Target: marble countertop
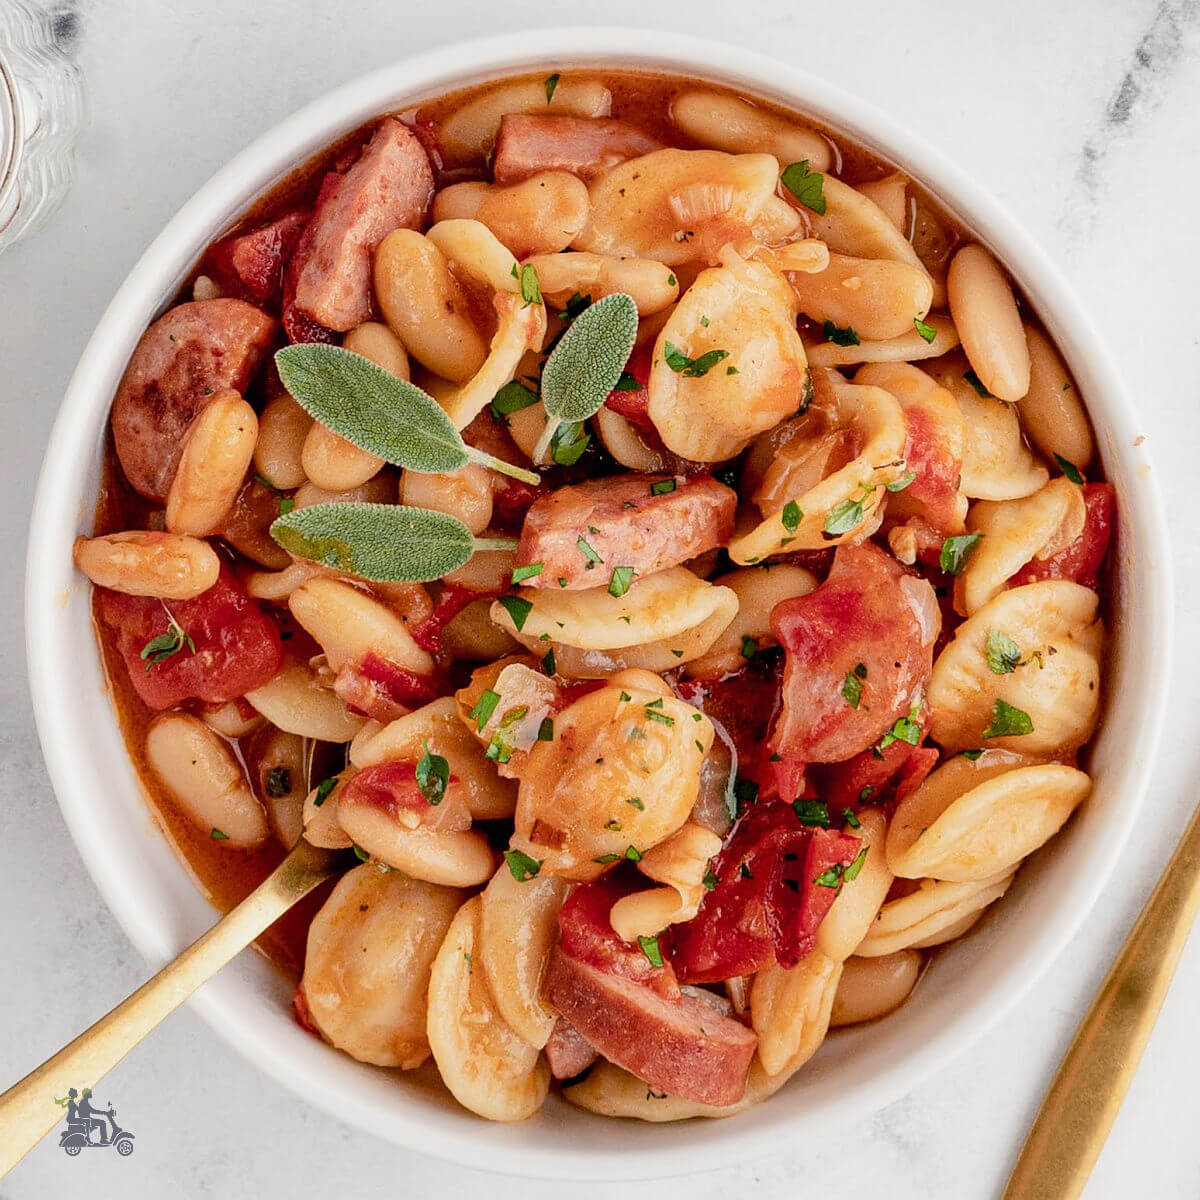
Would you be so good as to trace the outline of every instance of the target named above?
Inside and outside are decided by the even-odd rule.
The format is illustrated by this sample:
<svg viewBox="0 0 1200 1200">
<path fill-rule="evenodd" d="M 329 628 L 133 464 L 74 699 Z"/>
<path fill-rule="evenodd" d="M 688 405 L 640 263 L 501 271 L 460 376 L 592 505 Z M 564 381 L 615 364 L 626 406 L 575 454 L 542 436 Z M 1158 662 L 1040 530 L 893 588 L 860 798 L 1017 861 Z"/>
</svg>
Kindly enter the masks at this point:
<svg viewBox="0 0 1200 1200">
<path fill-rule="evenodd" d="M 1195 0 L 928 1 L 916 6 L 869 0 L 845 6 L 667 0 L 654 6 L 652 24 L 740 43 L 801 64 L 867 96 L 955 157 L 1018 214 L 1073 283 L 1139 398 L 1174 534 L 1179 617 L 1171 712 L 1142 820 L 1114 879 L 1071 950 L 1008 1018 L 954 1064 L 855 1128 L 776 1157 L 674 1182 L 622 1186 L 625 1197 L 724 1197 L 753 1187 L 756 1197 L 887 1194 L 893 1200 L 994 1198 L 1071 1033 L 1178 838 L 1198 794 L 1200 688 L 1194 648 L 1200 635 L 1200 542 L 1190 521 L 1200 440 L 1200 340 L 1195 285 L 1200 263 L 1195 211 L 1200 172 L 1200 4 Z M 193 190 L 231 155 L 302 103 L 360 72 L 455 37 L 582 19 L 644 25 L 650 9 L 638 0 L 614 0 L 583 11 L 513 0 L 502 6 L 464 0 L 417 6 L 369 0 L 341 6 L 309 0 L 86 0 L 46 0 L 90 90 L 91 122 L 81 142 L 75 190 L 48 226 L 0 257 L 0 416 L 7 466 L 0 474 L 0 525 L 10 565 L 0 584 L 0 882 L 0 1084 L 15 1080 L 140 983 L 147 971 L 100 900 L 59 817 L 33 729 L 24 671 L 21 568 L 34 480 L 62 389 L 101 309 L 148 242 Z M 362 1195 L 481 1196 L 512 1186 L 479 1172 L 408 1154 L 331 1120 L 248 1065 L 185 1009 L 111 1073 L 100 1090 L 139 1137 L 133 1159 L 91 1155 L 86 1167 L 44 1142 L 0 1187 L 2 1200 L 33 1200 L 81 1187 L 94 1197 Z M 1200 1151 L 1194 1131 L 1200 1076 L 1200 937 L 1188 949 L 1135 1083 L 1093 1176 L 1088 1198 L 1200 1196 Z M 560 1185 L 529 1181 L 518 1185 L 525 1200 L 559 1195 Z M 569 1188 L 581 1200 L 610 1193 L 600 1181 Z"/>
</svg>

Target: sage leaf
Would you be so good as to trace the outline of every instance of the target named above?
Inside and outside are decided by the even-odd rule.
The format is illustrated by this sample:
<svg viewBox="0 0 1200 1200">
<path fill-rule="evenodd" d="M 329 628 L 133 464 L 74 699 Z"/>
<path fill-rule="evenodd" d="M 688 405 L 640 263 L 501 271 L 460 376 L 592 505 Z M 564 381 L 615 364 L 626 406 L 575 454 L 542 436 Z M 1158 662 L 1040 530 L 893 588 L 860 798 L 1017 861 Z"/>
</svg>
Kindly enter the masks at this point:
<svg viewBox="0 0 1200 1200">
<path fill-rule="evenodd" d="M 541 375 L 541 398 L 549 419 L 533 455 L 535 462 L 542 461 L 560 423 L 581 423 L 595 414 L 619 381 L 636 339 L 638 324 L 637 306 L 630 295 L 618 292 L 610 294 L 580 312 L 566 329 L 547 359 Z"/>
<path fill-rule="evenodd" d="M 417 386 L 390 373 L 364 357 L 339 347 L 307 342 L 285 347 L 276 352 L 275 361 L 283 386 L 312 417 L 353 444 L 393 464 L 421 473 L 438 474 L 454 471 L 472 461 L 533 484 L 541 482 L 537 475 L 466 445 L 456 427 L 434 398 Z"/>
<path fill-rule="evenodd" d="M 467 562 L 476 549 L 515 548 L 514 539 L 476 539 L 462 522 L 453 516 L 420 508 L 372 503 L 325 503 L 294 510 L 271 523 L 270 534 L 278 544 L 293 555 L 375 582 L 424 582 L 436 580 Z"/>
</svg>

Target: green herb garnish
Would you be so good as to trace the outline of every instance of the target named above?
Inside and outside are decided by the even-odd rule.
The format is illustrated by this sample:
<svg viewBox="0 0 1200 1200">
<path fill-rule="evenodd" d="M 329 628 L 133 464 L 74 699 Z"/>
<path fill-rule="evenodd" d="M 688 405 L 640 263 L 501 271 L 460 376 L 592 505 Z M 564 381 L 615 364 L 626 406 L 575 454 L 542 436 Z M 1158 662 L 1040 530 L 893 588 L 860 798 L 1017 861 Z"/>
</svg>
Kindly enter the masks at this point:
<svg viewBox="0 0 1200 1200">
<path fill-rule="evenodd" d="M 914 326 L 918 334 L 926 343 L 931 344 L 935 339 L 937 335 L 937 330 L 932 326 L 924 322 L 918 318 L 914 318 Z"/>
<path fill-rule="evenodd" d="M 671 370 L 687 378 L 703 377 L 714 366 L 728 357 L 730 351 L 722 349 L 711 350 L 695 358 L 690 358 L 671 342 L 665 342 L 664 347 L 664 360 Z"/>
<path fill-rule="evenodd" d="M 947 538 L 943 543 L 939 558 L 940 567 L 945 572 L 957 577 L 960 573 L 982 539 L 983 534 L 966 534 Z"/>
<path fill-rule="evenodd" d="M 859 336 L 852 326 L 838 327 L 831 320 L 826 320 L 823 324 L 823 332 L 826 339 L 834 344 L 845 347 L 852 346 L 857 346 L 861 344 Z"/>
<path fill-rule="evenodd" d="M 998 698 L 994 703 L 991 722 L 981 735 L 984 739 L 1013 736 L 1019 736 L 1031 733 L 1034 728 L 1032 720 L 1028 713 L 1007 703 Z"/>
<path fill-rule="evenodd" d="M 510 850 L 504 852 L 505 861 L 513 878 L 521 884 L 537 876 L 543 863 L 519 850 Z"/>
<path fill-rule="evenodd" d="M 781 174 L 781 181 L 788 191 L 802 204 L 819 215 L 826 214 L 826 200 L 823 193 L 824 174 L 809 170 L 809 160 L 801 160 L 785 167 Z"/>
</svg>

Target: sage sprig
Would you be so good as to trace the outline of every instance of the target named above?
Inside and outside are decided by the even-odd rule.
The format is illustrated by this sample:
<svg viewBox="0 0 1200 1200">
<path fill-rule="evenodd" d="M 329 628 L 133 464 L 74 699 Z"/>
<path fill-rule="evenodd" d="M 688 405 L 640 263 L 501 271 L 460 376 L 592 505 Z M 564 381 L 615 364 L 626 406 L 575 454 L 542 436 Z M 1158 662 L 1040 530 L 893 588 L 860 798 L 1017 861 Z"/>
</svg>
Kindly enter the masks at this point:
<svg viewBox="0 0 1200 1200">
<path fill-rule="evenodd" d="M 547 358 L 541 377 L 541 396 L 548 420 L 532 456 L 535 463 L 543 462 L 557 430 L 564 423 L 581 423 L 596 413 L 618 382 L 636 340 L 638 325 L 637 307 L 631 295 L 619 292 L 608 295 L 580 312 L 567 328 Z"/>
<path fill-rule="evenodd" d="M 296 509 L 276 519 L 269 528 L 272 538 L 290 554 L 375 582 L 424 582 L 436 580 L 466 563 L 477 550 L 516 549 L 516 539 L 482 539 L 474 537 L 465 524 L 448 514 L 413 507 L 372 503 L 327 503 Z"/>
<path fill-rule="evenodd" d="M 310 415 L 351 443 L 395 465 L 421 473 L 436 474 L 450 472 L 472 462 L 534 485 L 540 482 L 538 474 L 499 459 L 465 443 L 459 431 L 435 399 L 420 388 L 346 349 L 315 343 L 289 345 L 276 352 L 275 360 L 283 386 Z"/>
</svg>

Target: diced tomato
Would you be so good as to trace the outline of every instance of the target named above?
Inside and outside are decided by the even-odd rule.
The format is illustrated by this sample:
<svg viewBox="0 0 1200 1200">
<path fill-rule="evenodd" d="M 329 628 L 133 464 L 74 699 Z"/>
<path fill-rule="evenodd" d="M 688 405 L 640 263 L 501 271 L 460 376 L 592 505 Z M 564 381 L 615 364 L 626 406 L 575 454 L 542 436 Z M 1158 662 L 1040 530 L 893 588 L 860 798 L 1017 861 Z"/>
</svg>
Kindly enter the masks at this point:
<svg viewBox="0 0 1200 1200">
<path fill-rule="evenodd" d="M 774 724 L 769 742 L 772 752 L 808 762 L 835 762 L 848 759 L 875 743 L 911 705 L 931 673 L 933 646 L 940 624 L 934 591 L 927 582 L 909 574 L 891 557 L 870 542 L 838 547 L 830 574 L 816 591 L 781 601 L 771 613 L 772 630 L 785 651 L 781 710 Z"/>
<path fill-rule="evenodd" d="M 423 649 L 432 654 L 437 654 L 441 649 L 441 635 L 445 628 L 456 615 L 476 600 L 496 598 L 501 592 L 481 592 L 456 584 L 446 584 L 432 613 L 410 630 L 414 641 Z"/>
<path fill-rule="evenodd" d="M 636 390 L 624 390 L 617 388 L 610 392 L 605 402 L 605 406 L 628 421 L 652 449 L 662 449 L 662 443 L 657 430 L 648 414 L 648 385 L 654 344 L 647 343 L 634 350 L 625 367 L 625 372 L 642 386 Z"/>
<path fill-rule="evenodd" d="M 279 629 L 247 593 L 224 564 L 214 586 L 194 599 L 164 602 L 149 597 L 133 596 L 100 588 L 96 589 L 98 617 L 111 628 L 134 687 L 143 702 L 153 709 L 165 709 L 191 698 L 216 703 L 232 700 L 266 683 L 281 668 L 283 657 Z M 141 658 L 145 646 L 155 639 L 172 635 L 171 617 L 192 641 L 159 662 Z"/>
<path fill-rule="evenodd" d="M 920 786 L 937 765 L 940 757 L 938 749 L 931 747 L 916 748 L 907 759 L 900 771 L 896 782 L 894 802 L 897 806 Z"/>
<path fill-rule="evenodd" d="M 471 824 L 471 815 L 462 789 L 453 787 L 458 778 L 451 774 L 444 794 L 436 805 L 432 804 L 420 789 L 416 776 L 415 764 L 401 761 L 387 761 L 366 768 L 354 774 L 344 785 L 338 795 L 338 805 L 348 809 L 357 806 L 375 809 L 398 821 L 405 814 L 412 814 L 425 830 L 454 832 L 468 829 Z"/>
<path fill-rule="evenodd" d="M 1012 587 L 1048 579 L 1067 579 L 1091 588 L 1095 586 L 1109 546 L 1115 516 L 1116 498 L 1114 486 L 1107 483 L 1084 484 L 1083 491 L 1086 511 L 1084 527 L 1078 538 L 1064 549 L 1042 561 L 1034 560 L 1028 563 L 1009 580 Z"/>
<path fill-rule="evenodd" d="M 334 681 L 334 690 L 352 709 L 384 722 L 391 721 L 437 698 L 440 693 L 435 680 L 418 674 L 369 651 L 361 660 L 343 665 Z"/>
<path fill-rule="evenodd" d="M 535 485 L 505 476 L 500 486 L 493 488 L 493 524 L 497 529 L 507 532 L 520 531 L 527 513 L 536 501 L 551 492 L 551 485 L 547 482 Z"/>
<path fill-rule="evenodd" d="M 740 671 L 723 679 L 681 681 L 675 685 L 677 696 L 706 714 L 727 733 L 737 753 L 739 776 L 764 784 L 766 780 L 763 768 L 769 753 L 765 745 L 771 722 L 779 704 L 782 663 L 776 655 L 758 655 Z"/>
<path fill-rule="evenodd" d="M 616 901 L 639 890 L 646 881 L 635 872 L 617 867 L 592 882 L 578 886 L 568 898 L 559 912 L 560 948 L 563 954 L 587 963 L 605 972 L 648 986 L 666 999 L 679 997 L 679 989 L 674 970 L 666 963 L 661 967 L 653 966 L 642 949 L 621 939 L 611 926 L 609 914 Z"/>
<path fill-rule="evenodd" d="M 245 299 L 264 307 L 278 300 L 282 287 L 284 267 L 294 252 L 311 213 L 306 208 L 289 212 L 254 230 L 233 234 L 212 245 L 204 260 L 204 269 L 220 286 L 223 293 Z"/>
<path fill-rule="evenodd" d="M 876 805 L 884 800 L 889 789 L 897 780 L 926 737 L 927 731 L 921 726 L 917 745 L 898 739 L 889 743 L 881 752 L 873 748 L 861 752 L 850 759 L 824 767 L 818 773 L 818 792 L 827 802 L 832 812 L 839 813 L 846 808 L 855 810 L 861 805 Z"/>
<path fill-rule="evenodd" d="M 680 981 L 693 983 L 714 982 L 754 972 L 773 962 L 792 968 L 812 950 L 820 925 L 839 892 L 842 873 L 859 852 L 860 840 L 844 831 L 803 826 L 791 805 L 775 801 L 755 803 L 741 816 L 713 864 L 717 887 L 706 893 L 695 919 L 672 928 L 670 956 Z"/>
</svg>

